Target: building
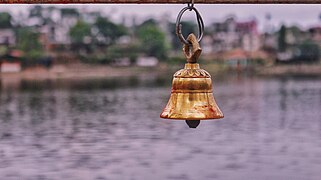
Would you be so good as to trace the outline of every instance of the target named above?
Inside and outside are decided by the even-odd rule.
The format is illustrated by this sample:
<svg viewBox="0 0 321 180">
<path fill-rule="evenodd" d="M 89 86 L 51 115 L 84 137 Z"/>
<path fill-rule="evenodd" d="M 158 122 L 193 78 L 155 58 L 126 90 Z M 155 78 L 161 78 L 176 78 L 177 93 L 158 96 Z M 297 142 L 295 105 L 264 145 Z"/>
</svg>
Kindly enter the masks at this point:
<svg viewBox="0 0 321 180">
<path fill-rule="evenodd" d="M 159 61 L 158 60 L 156 57 L 146 57 L 142 56 L 144 57 L 138 57 L 136 62 L 137 66 L 146 67 L 153 67 L 157 65 Z"/>
<path fill-rule="evenodd" d="M 242 48 L 246 51 L 256 51 L 260 49 L 260 37 L 257 28 L 257 22 L 254 20 L 249 20 L 251 21 L 241 22 L 237 22 L 236 26 L 236 30 L 238 35 L 240 39 L 241 47 Z"/>
<path fill-rule="evenodd" d="M 0 72 L 3 73 L 7 73 L 20 72 L 22 68 L 21 64 L 21 60 L 20 59 L 22 56 L 22 52 L 18 50 L 11 50 L 9 53 L 1 57 L 0 58 Z"/>
<path fill-rule="evenodd" d="M 313 27 L 308 30 L 309 31 L 305 31 L 296 26 L 286 27 L 284 25 L 283 30 L 284 37 L 285 35 L 283 46 L 285 47 L 281 51 L 279 46 L 279 51 L 277 54 L 277 58 L 276 58 L 278 62 L 287 63 L 292 63 L 315 62 L 319 60 L 320 56 L 321 34 L 321 28 L 319 27 Z M 280 31 L 278 35 L 280 38 Z"/>
<path fill-rule="evenodd" d="M 16 40 L 14 31 L 12 30 L 14 29 L 5 28 L 7 29 L 0 29 L 0 45 L 11 46 L 15 45 Z"/>
<path fill-rule="evenodd" d="M 316 42 L 319 46 L 321 49 L 321 26 L 317 26 L 309 28 L 308 33 L 309 31 L 309 35 L 312 41 Z"/>
<path fill-rule="evenodd" d="M 209 31 L 213 32 L 212 36 L 213 42 L 212 41 L 213 47 L 213 52 L 228 51 L 234 49 L 239 48 L 243 49 L 247 51 L 256 51 L 260 49 L 260 36 L 257 29 L 257 24 L 256 20 L 252 20 L 240 22 L 236 21 L 235 17 L 230 17 L 225 20 L 226 21 L 213 23 Z"/>
<path fill-rule="evenodd" d="M 0 72 L 3 73 L 7 73 L 20 72 L 21 70 L 21 63 L 16 61 L 15 62 L 3 61 L 4 62 L 0 62 Z"/>
<path fill-rule="evenodd" d="M 69 36 L 69 32 L 70 28 L 76 24 L 79 19 L 79 15 L 78 10 L 69 8 L 59 8 L 49 7 L 47 8 L 42 8 L 41 12 L 41 16 L 39 15 L 29 15 L 30 17 L 26 20 L 25 24 L 31 27 L 36 27 L 41 36 L 40 37 L 42 43 L 47 48 L 51 45 L 56 45 L 58 44 L 67 45 L 71 43 Z"/>
</svg>

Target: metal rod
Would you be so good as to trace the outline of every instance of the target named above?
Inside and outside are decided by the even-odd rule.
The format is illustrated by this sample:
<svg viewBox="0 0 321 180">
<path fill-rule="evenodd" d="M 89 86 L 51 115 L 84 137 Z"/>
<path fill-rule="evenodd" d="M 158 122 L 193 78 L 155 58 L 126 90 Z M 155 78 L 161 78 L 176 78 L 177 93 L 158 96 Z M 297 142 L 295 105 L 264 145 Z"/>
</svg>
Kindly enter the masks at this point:
<svg viewBox="0 0 321 180">
<path fill-rule="evenodd" d="M 70 4 L 87 3 L 108 4 L 183 4 L 190 3 L 190 0 L 0 0 L 0 3 L 25 4 Z M 195 4 L 295 4 L 293 3 L 300 4 L 314 4 L 321 3 L 321 0 L 194 0 Z"/>
</svg>

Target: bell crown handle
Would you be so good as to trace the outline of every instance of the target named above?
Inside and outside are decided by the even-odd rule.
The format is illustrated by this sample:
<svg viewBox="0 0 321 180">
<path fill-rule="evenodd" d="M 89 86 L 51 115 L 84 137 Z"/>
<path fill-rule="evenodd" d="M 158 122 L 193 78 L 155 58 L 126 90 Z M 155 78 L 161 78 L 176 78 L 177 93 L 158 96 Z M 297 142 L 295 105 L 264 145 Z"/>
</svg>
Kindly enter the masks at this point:
<svg viewBox="0 0 321 180">
<path fill-rule="evenodd" d="M 183 47 L 183 52 L 186 58 L 188 63 L 197 63 L 197 60 L 201 54 L 202 50 L 199 44 L 197 37 L 192 33 L 187 37 L 187 41 L 191 44 L 188 45 L 184 44 Z"/>
</svg>

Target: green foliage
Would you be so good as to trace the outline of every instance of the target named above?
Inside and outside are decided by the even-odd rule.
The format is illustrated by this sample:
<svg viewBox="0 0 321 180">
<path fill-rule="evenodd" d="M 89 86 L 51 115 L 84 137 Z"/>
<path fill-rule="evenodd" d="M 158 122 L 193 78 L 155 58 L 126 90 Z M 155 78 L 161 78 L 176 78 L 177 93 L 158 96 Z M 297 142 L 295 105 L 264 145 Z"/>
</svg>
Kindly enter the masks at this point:
<svg viewBox="0 0 321 180">
<path fill-rule="evenodd" d="M 60 9 L 62 17 L 63 16 L 72 16 L 79 17 L 79 13 L 77 9 L 71 8 L 63 8 L 61 9 Z"/>
<path fill-rule="evenodd" d="M 79 57 L 80 59 L 83 63 L 98 64 L 109 64 L 111 62 L 104 53 L 94 53 L 94 54 L 83 56 L 80 55 Z"/>
<path fill-rule="evenodd" d="M 156 23 L 155 19 L 149 19 L 145 21 L 141 24 L 140 25 L 139 27 L 148 26 L 157 26 L 157 21 Z"/>
<path fill-rule="evenodd" d="M 131 44 L 127 46 L 122 46 L 116 45 L 110 46 L 107 50 L 107 58 L 111 60 L 115 60 L 120 58 L 127 57 L 130 59 L 131 63 L 137 62 L 136 61 L 136 60 L 140 52 L 140 48 L 138 45 L 134 44 Z"/>
<path fill-rule="evenodd" d="M 74 26 L 70 28 L 69 33 L 71 41 L 74 44 L 81 44 L 79 45 L 85 44 L 85 37 L 91 37 L 91 26 L 87 23 L 83 21 L 78 21 Z"/>
<path fill-rule="evenodd" d="M 249 64 L 247 65 L 256 66 L 262 66 L 266 64 L 266 60 L 261 58 L 252 58 L 254 59 L 250 59 L 250 61 L 246 62 Z"/>
<path fill-rule="evenodd" d="M 0 12 L 0 28 L 10 28 L 12 27 L 11 20 L 12 18 L 10 14 L 6 12 Z"/>
<path fill-rule="evenodd" d="M 294 60 L 299 60 L 308 62 L 309 61 L 315 61 L 319 60 L 320 56 L 320 50 L 318 44 L 315 43 L 310 41 L 306 41 L 298 46 L 299 53 L 294 58 Z"/>
<path fill-rule="evenodd" d="M 100 17 L 97 17 L 95 24 L 94 24 L 98 31 L 98 35 L 101 35 L 103 38 L 102 43 L 109 45 L 114 44 L 116 40 L 120 38 L 122 36 L 127 34 L 127 30 L 125 26 L 116 24 L 112 22 L 105 18 L 98 16 Z"/>
<path fill-rule="evenodd" d="M 132 64 L 135 63 L 137 58 L 139 54 L 140 49 L 138 45 L 132 44 L 130 45 L 123 46 L 119 45 L 112 45 L 107 48 L 106 51 L 96 52 L 93 54 L 85 56 L 80 56 L 80 60 L 85 63 L 102 64 L 109 64 L 117 61 L 117 59 L 128 57 L 130 61 Z"/>
<path fill-rule="evenodd" d="M 177 64 L 182 65 L 182 63 L 186 62 L 186 58 L 183 56 L 177 56 L 169 58 L 167 62 L 170 64 L 175 65 L 179 65 Z"/>
<path fill-rule="evenodd" d="M 284 52 L 285 51 L 287 47 L 286 38 L 286 27 L 283 25 L 282 25 L 279 31 L 278 36 L 278 48 L 280 52 Z"/>
<path fill-rule="evenodd" d="M 139 27 L 137 33 L 138 38 L 141 44 L 141 48 L 144 53 L 149 56 L 154 56 L 158 58 L 160 60 L 166 59 L 167 58 L 168 50 L 168 46 L 166 43 L 165 34 L 161 31 L 157 25 L 154 25 L 150 23 L 149 23 Z"/>
<path fill-rule="evenodd" d="M 24 57 L 30 61 L 32 62 L 36 62 L 37 60 L 43 56 L 43 49 L 41 44 L 39 41 L 39 34 L 33 31 L 32 29 L 28 28 L 21 28 L 16 31 L 17 41 L 17 43 L 18 49 L 22 50 L 24 53 Z"/>
<path fill-rule="evenodd" d="M 172 37 L 172 41 L 171 41 L 173 49 L 177 50 L 181 50 L 182 48 L 182 44 L 178 38 L 176 34 L 176 25 L 175 23 L 171 23 L 170 26 L 170 32 Z M 197 36 L 195 29 L 196 26 L 195 23 L 188 21 L 183 21 L 181 22 L 182 28 L 182 33 L 185 38 L 191 33 L 193 33 Z"/>
<path fill-rule="evenodd" d="M 1 56 L 5 55 L 8 51 L 8 47 L 4 46 L 0 46 L 0 56 Z"/>
</svg>

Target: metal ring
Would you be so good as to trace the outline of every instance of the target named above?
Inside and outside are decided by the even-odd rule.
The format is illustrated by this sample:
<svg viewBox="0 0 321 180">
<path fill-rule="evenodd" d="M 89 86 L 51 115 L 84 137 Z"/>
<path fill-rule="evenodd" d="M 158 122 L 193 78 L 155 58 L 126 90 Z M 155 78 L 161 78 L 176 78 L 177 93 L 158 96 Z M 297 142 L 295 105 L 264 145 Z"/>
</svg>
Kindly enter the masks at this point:
<svg viewBox="0 0 321 180">
<path fill-rule="evenodd" d="M 178 37 L 181 41 L 183 43 L 187 45 L 188 45 L 192 44 L 188 42 L 184 37 L 181 30 L 182 26 L 180 22 L 183 14 L 184 14 L 185 11 L 189 10 L 192 11 L 193 9 L 196 15 L 198 26 L 198 42 L 200 42 L 203 37 L 204 29 L 204 23 L 202 18 L 200 14 L 196 8 L 192 6 L 189 6 L 185 7 L 179 12 L 176 23 L 176 33 Z"/>
<path fill-rule="evenodd" d="M 188 2 L 188 7 L 193 8 L 194 6 L 194 0 L 190 0 L 192 1 L 189 3 Z M 188 9 L 191 11 L 193 9 Z M 191 4 L 190 5 L 190 3 L 191 3 Z"/>
</svg>

